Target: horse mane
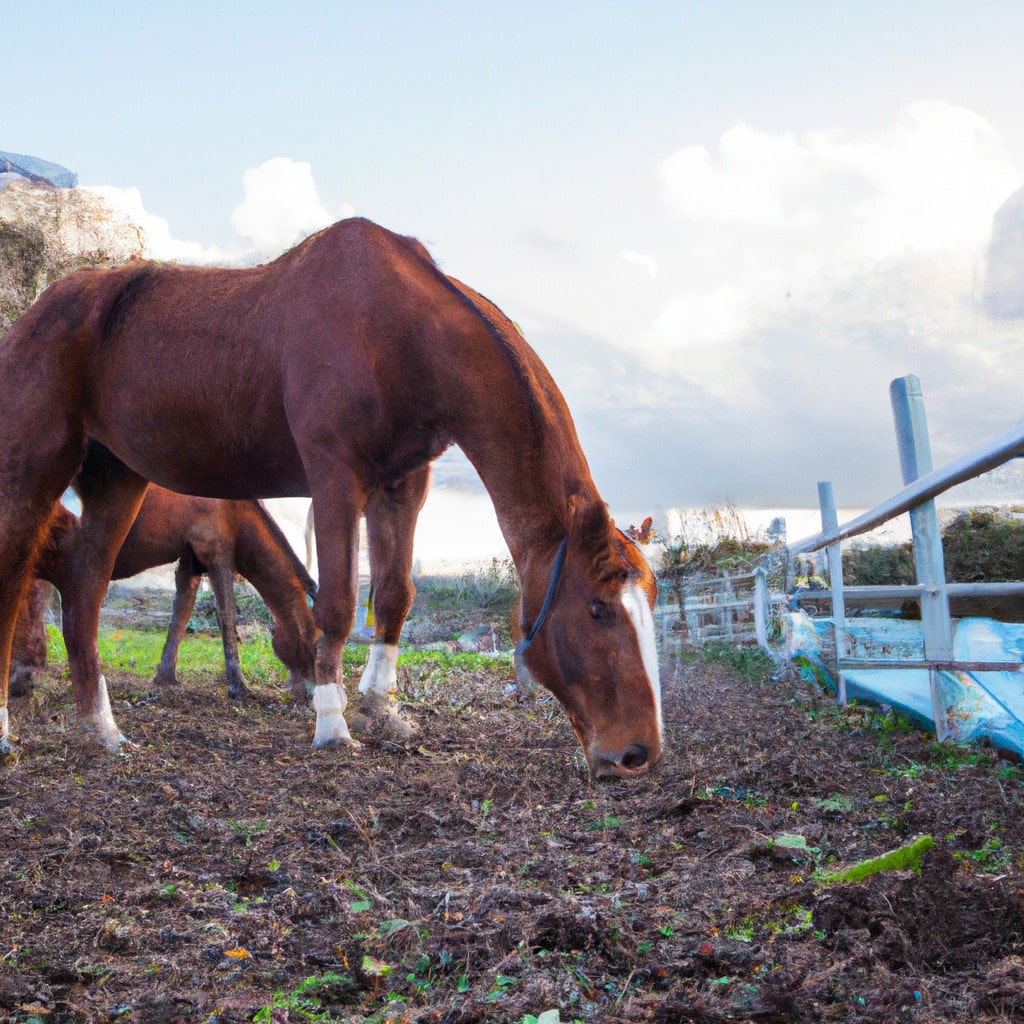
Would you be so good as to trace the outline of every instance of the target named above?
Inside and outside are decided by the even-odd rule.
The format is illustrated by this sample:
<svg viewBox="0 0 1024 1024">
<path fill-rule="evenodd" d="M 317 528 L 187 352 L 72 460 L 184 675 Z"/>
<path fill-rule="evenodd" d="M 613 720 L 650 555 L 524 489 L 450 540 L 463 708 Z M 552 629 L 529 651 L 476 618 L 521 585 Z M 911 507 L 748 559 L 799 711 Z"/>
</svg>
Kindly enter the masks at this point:
<svg viewBox="0 0 1024 1024">
<path fill-rule="evenodd" d="M 253 500 L 252 503 L 255 507 L 262 522 L 280 548 L 285 554 L 308 596 L 315 598 L 317 593 L 317 585 L 287 539 L 277 522 L 268 511 L 261 500 Z"/>
<path fill-rule="evenodd" d="M 542 389 L 541 384 L 533 370 L 516 346 L 510 343 L 507 332 L 498 321 L 499 316 L 517 330 L 495 303 L 462 282 L 445 274 L 422 243 L 410 236 L 398 236 L 406 246 L 407 250 L 434 278 L 443 287 L 457 298 L 461 304 L 471 310 L 484 326 L 499 352 L 511 369 L 522 388 L 526 398 L 526 406 L 532 427 L 539 436 L 550 418 L 539 397 Z"/>
</svg>

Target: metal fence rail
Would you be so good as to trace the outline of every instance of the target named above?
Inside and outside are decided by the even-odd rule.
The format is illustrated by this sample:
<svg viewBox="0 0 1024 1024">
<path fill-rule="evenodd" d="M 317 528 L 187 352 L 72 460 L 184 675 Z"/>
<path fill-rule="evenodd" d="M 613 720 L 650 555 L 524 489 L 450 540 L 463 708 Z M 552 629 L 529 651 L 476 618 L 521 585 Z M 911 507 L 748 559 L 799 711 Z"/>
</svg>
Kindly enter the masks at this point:
<svg viewBox="0 0 1024 1024">
<path fill-rule="evenodd" d="M 830 601 L 840 702 L 846 699 L 844 671 L 867 668 L 928 668 L 934 724 L 938 739 L 947 739 L 951 731 L 947 716 L 948 703 L 942 672 L 1021 671 L 1017 662 L 979 662 L 954 659 L 952 625 L 949 606 L 950 596 L 1004 596 L 1024 593 L 1024 583 L 946 583 L 939 522 L 933 498 L 950 488 L 1024 454 L 1024 427 L 1017 427 L 990 444 L 964 456 L 940 470 L 933 470 L 924 406 L 918 379 L 912 375 L 892 381 L 890 392 L 905 487 L 900 492 L 845 525 L 838 525 L 831 482 L 818 483 L 822 532 L 788 547 L 789 556 L 825 548 L 827 558 L 830 589 L 795 594 L 795 600 Z M 921 605 L 924 658 L 910 661 L 872 661 L 870 667 L 863 658 L 854 657 L 847 636 L 846 602 L 915 598 Z M 913 586 L 843 587 L 841 541 L 864 533 L 905 512 L 910 515 L 917 583 Z"/>
</svg>

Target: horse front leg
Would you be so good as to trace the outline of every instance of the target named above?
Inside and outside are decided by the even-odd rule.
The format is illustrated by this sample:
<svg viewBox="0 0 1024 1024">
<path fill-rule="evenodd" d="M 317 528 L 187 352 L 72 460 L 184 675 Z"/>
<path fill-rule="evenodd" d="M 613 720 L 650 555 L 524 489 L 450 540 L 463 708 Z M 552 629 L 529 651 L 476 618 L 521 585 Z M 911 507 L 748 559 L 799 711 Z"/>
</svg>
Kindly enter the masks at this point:
<svg viewBox="0 0 1024 1024">
<path fill-rule="evenodd" d="M 82 501 L 83 510 L 73 547 L 68 552 L 61 580 L 55 581 L 61 593 L 63 613 L 63 632 L 68 654 L 72 688 L 79 721 L 84 731 L 109 751 L 117 752 L 126 741 L 113 718 L 105 678 L 102 674 L 97 645 L 100 611 L 117 555 L 142 503 L 149 482 L 133 472 L 102 446 L 91 444 L 76 484 Z"/>
<path fill-rule="evenodd" d="M 0 552 L 5 557 L 10 557 L 10 561 L 2 562 L 6 566 L 22 566 L 20 573 L 11 568 L 0 573 L 0 766 L 6 756 L 15 750 L 11 736 L 8 706 L 9 679 L 12 661 L 12 651 L 15 629 L 31 584 L 30 566 L 32 558 L 33 539 L 29 534 L 9 546 L 0 543 Z M 40 519 L 40 528 L 45 519 L 44 514 Z M 17 681 L 13 688 L 18 693 Z"/>
<path fill-rule="evenodd" d="M 354 624 L 358 579 L 358 528 L 362 505 L 362 490 L 354 474 L 340 474 L 336 467 L 330 467 L 318 475 L 306 469 L 311 478 L 321 481 L 313 496 L 316 525 L 316 545 L 319 570 L 319 581 L 313 609 L 316 624 L 321 633 L 316 642 L 315 661 L 315 684 L 311 700 L 317 717 L 312 749 L 335 745 L 359 746 L 351 735 L 344 713 L 348 700 L 341 679 L 341 663 L 342 651 Z"/>
<path fill-rule="evenodd" d="M 177 684 L 176 668 L 178 656 L 178 652 L 194 608 L 201 578 L 201 574 L 190 552 L 186 553 L 178 562 L 175 572 L 175 595 L 172 608 L 172 614 L 160 662 L 154 676 L 154 683 L 162 686 Z"/>
<path fill-rule="evenodd" d="M 411 577 L 415 524 L 428 492 L 431 475 L 430 467 L 426 466 L 410 474 L 397 486 L 384 489 L 372 495 L 366 508 L 367 530 L 369 544 L 374 617 L 374 639 L 358 689 L 363 698 L 360 704 L 360 717 L 352 716 L 353 729 L 381 733 L 391 740 L 405 741 L 415 733 L 415 726 L 400 716 L 396 710 L 397 664 L 401 631 L 413 601 L 415 590 Z"/>
<path fill-rule="evenodd" d="M 249 697 L 249 691 L 245 683 L 241 672 L 238 649 L 237 616 L 237 607 L 234 595 L 234 569 L 232 564 L 219 560 L 208 566 L 208 572 L 214 595 L 225 661 L 229 698 L 243 702 Z"/>
<path fill-rule="evenodd" d="M 14 634 L 10 675 L 10 695 L 15 696 L 27 696 L 34 690 L 36 674 L 45 671 L 47 664 L 47 646 L 45 616 L 49 602 L 52 586 L 47 580 L 35 579 L 31 584 L 21 608 Z"/>
<path fill-rule="evenodd" d="M 20 573 L 13 572 L 0 574 L 0 765 L 5 756 L 13 752 L 8 709 L 8 692 L 13 638 L 16 624 L 30 583 L 28 564 L 31 557 L 31 547 L 27 546 L 26 553 L 22 563 L 25 569 Z"/>
</svg>

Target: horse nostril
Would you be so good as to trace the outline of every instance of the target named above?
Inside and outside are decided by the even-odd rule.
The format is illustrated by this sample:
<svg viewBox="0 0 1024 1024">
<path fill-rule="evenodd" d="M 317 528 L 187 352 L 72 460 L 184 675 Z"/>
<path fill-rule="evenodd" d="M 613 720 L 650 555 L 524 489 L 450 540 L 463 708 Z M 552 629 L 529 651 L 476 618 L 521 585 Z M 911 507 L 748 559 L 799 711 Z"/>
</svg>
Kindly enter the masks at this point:
<svg viewBox="0 0 1024 1024">
<path fill-rule="evenodd" d="M 646 747 L 640 744 L 633 744 L 624 753 L 621 760 L 621 764 L 624 768 L 635 770 L 644 767 L 648 761 L 649 753 Z"/>
</svg>

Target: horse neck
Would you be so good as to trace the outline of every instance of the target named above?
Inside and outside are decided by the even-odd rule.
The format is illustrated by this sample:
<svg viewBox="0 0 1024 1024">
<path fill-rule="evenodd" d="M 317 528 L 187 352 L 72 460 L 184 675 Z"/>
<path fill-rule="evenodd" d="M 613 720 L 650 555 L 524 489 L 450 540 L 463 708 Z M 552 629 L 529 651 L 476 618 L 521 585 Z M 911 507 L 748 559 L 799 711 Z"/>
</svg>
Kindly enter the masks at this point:
<svg viewBox="0 0 1024 1024">
<path fill-rule="evenodd" d="M 584 463 L 581 470 L 575 461 L 564 464 L 540 458 L 530 445 L 507 443 L 476 447 L 471 441 L 460 445 L 478 472 L 492 500 L 498 522 L 519 576 L 525 612 L 528 620 L 537 614 L 546 592 L 558 549 L 569 533 L 571 517 L 571 498 L 576 497 L 586 502 L 600 499 Z"/>
<path fill-rule="evenodd" d="M 307 582 L 307 575 L 282 534 L 267 521 L 269 514 L 253 501 L 250 509 L 240 520 L 236 548 L 236 568 L 257 590 L 275 621 L 284 623 L 295 621 L 298 614 L 307 608 Z"/>
<path fill-rule="evenodd" d="M 567 404 L 545 366 L 511 321 L 488 300 L 455 279 L 447 279 L 463 301 L 466 358 L 453 373 L 458 385 L 452 392 L 462 399 L 457 401 L 455 439 L 475 467 L 493 501 L 498 521 L 528 598 L 532 597 L 534 577 L 548 575 L 555 550 L 569 533 L 572 500 L 600 501 Z M 482 394 L 478 381 L 487 380 L 488 390 Z M 538 560 L 544 569 L 533 571 Z"/>
</svg>

